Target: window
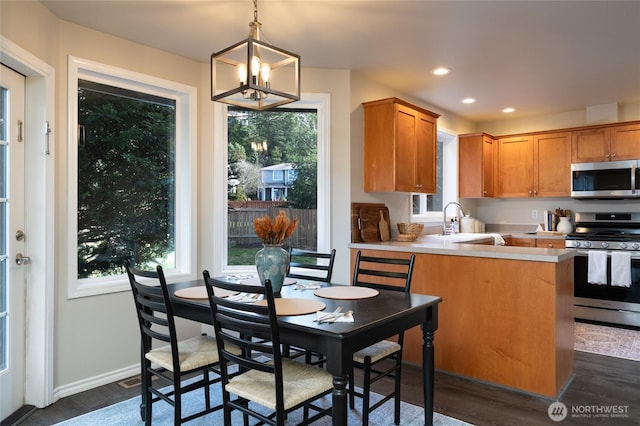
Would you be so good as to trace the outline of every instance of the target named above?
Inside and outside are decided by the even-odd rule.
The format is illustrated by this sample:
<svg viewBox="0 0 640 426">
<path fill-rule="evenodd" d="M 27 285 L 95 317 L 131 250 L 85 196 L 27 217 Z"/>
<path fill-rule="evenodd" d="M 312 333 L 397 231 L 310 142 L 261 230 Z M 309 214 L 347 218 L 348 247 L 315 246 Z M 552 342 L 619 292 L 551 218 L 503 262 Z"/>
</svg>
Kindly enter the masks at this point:
<svg viewBox="0 0 640 426">
<path fill-rule="evenodd" d="M 69 288 L 69 298 L 129 289 L 123 266 L 126 259 L 143 269 L 152 269 L 158 264 L 162 265 L 169 277 L 196 278 L 195 262 L 192 258 L 193 223 L 190 219 L 195 197 L 189 188 L 193 179 L 192 150 L 189 144 L 191 102 L 194 96 L 192 88 L 89 62 L 71 58 L 69 67 L 70 135 L 69 201 L 70 205 L 70 228 L 69 272 L 74 278 Z"/>
<path fill-rule="evenodd" d="M 281 170 L 274 170 L 272 173 L 272 178 L 274 182 L 282 182 L 284 179 L 283 171 Z"/>
<path fill-rule="evenodd" d="M 329 95 L 307 95 L 300 101 L 277 109 L 278 118 L 269 111 L 257 112 L 246 112 L 215 103 L 216 123 L 221 123 L 220 142 L 214 141 L 214 155 L 228 159 L 231 173 L 217 173 L 216 200 L 229 206 L 223 218 L 216 217 L 215 241 L 224 241 L 225 249 L 215 252 L 220 254 L 214 267 L 218 273 L 237 271 L 255 271 L 255 254 L 261 247 L 253 229 L 252 220 L 241 216 L 250 214 L 265 215 L 269 208 L 273 215 L 279 208 L 292 209 L 287 211 L 289 217 L 295 217 L 294 209 L 306 210 L 309 215 L 305 226 L 313 232 L 314 246 L 306 248 L 328 251 L 330 243 L 328 221 L 330 216 L 329 193 Z M 250 168 L 278 167 L 279 176 L 277 182 L 275 173 L 271 173 L 272 181 L 262 183 L 260 188 L 253 189 L 250 180 Z M 273 136 L 265 137 L 264 131 L 251 134 L 255 130 L 250 120 L 259 120 L 272 123 Z M 283 131 L 277 120 L 296 121 L 296 132 Z M 293 237 L 302 237 L 303 228 L 300 224 Z M 298 247 L 298 241 L 293 238 L 284 242 Z M 301 201 L 301 195 L 306 191 L 305 200 L 312 200 L 308 204 Z M 229 180 L 242 182 L 237 186 L 229 185 Z M 235 187 L 235 193 L 222 190 Z M 251 139 L 263 142 L 251 144 Z M 303 129 L 314 129 L 310 133 Z M 308 186 L 303 184 L 310 182 L 314 183 Z M 237 161 L 242 157 L 242 165 Z"/>
<path fill-rule="evenodd" d="M 457 175 L 458 171 L 457 160 L 457 137 L 450 132 L 443 130 L 438 130 L 437 137 L 436 169 L 437 189 L 437 194 L 412 194 L 411 201 L 412 222 L 442 222 L 442 207 L 450 201 L 457 201 Z"/>
</svg>

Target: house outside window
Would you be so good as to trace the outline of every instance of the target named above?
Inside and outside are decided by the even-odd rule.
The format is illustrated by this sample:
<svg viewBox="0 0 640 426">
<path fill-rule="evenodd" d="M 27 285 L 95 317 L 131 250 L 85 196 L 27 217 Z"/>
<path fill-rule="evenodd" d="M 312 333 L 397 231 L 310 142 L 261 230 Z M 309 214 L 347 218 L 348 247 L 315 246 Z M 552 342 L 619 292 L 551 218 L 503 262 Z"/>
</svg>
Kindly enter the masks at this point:
<svg viewBox="0 0 640 426">
<path fill-rule="evenodd" d="M 330 250 L 328 221 L 330 217 L 329 116 L 330 97 L 325 94 L 303 94 L 303 100 L 273 110 L 257 112 L 239 110 L 219 104 L 214 105 L 215 122 L 220 123 L 218 137 L 214 142 L 214 155 L 227 158 L 231 171 L 227 173 L 216 172 L 216 199 L 218 203 L 228 203 L 227 213 L 215 227 L 214 238 L 224 242 L 225 246 L 213 269 L 219 273 L 242 271 L 255 271 L 255 252 L 261 248 L 260 241 L 255 234 L 250 215 L 277 214 L 278 210 L 285 209 L 291 219 L 300 214 L 306 215 L 292 237 L 287 240 L 288 245 L 322 251 Z M 274 179 L 273 170 L 277 170 L 276 176 L 278 181 Z M 298 191 L 298 184 L 303 184 Z"/>
</svg>

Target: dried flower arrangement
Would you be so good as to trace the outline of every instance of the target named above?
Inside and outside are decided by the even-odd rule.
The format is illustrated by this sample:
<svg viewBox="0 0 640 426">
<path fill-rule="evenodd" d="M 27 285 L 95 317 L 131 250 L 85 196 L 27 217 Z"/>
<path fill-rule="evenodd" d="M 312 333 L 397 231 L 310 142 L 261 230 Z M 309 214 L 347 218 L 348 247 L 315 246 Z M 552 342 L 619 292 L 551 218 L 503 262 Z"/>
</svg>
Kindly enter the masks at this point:
<svg viewBox="0 0 640 426">
<path fill-rule="evenodd" d="M 296 228 L 299 220 L 297 218 L 291 221 L 283 210 L 282 209 L 273 221 L 268 214 L 261 218 L 254 219 L 254 228 L 256 233 L 262 240 L 264 245 L 281 245 L 285 239 L 292 235 Z"/>
</svg>

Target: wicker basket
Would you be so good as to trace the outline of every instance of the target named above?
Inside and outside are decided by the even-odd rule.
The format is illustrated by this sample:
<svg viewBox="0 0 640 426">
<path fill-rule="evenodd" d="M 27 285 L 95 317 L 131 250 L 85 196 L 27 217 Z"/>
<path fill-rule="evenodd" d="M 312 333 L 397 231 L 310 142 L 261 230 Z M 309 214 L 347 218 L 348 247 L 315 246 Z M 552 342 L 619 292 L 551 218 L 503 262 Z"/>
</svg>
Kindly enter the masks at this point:
<svg viewBox="0 0 640 426">
<path fill-rule="evenodd" d="M 398 232 L 402 235 L 408 235 L 415 236 L 414 239 L 418 237 L 424 228 L 424 224 L 418 223 L 397 223 Z"/>
</svg>

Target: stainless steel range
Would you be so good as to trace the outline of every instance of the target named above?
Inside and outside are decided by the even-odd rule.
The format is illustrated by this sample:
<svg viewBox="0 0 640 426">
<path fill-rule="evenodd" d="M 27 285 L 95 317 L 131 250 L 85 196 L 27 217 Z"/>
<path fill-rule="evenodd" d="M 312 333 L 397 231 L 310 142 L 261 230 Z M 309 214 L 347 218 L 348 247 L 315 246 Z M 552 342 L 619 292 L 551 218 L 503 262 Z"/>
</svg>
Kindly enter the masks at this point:
<svg viewBox="0 0 640 426">
<path fill-rule="evenodd" d="M 577 248 L 578 254 L 575 258 L 574 278 L 575 296 L 575 318 L 640 327 L 640 213 L 611 213 L 577 213 L 575 217 L 576 225 L 575 231 L 567 236 L 566 248 Z M 589 267 L 602 270 L 602 280 L 593 279 L 596 271 L 589 272 Z M 630 281 L 620 280 L 621 274 L 630 276 Z M 626 253 L 630 255 L 621 255 L 615 253 Z"/>
</svg>

